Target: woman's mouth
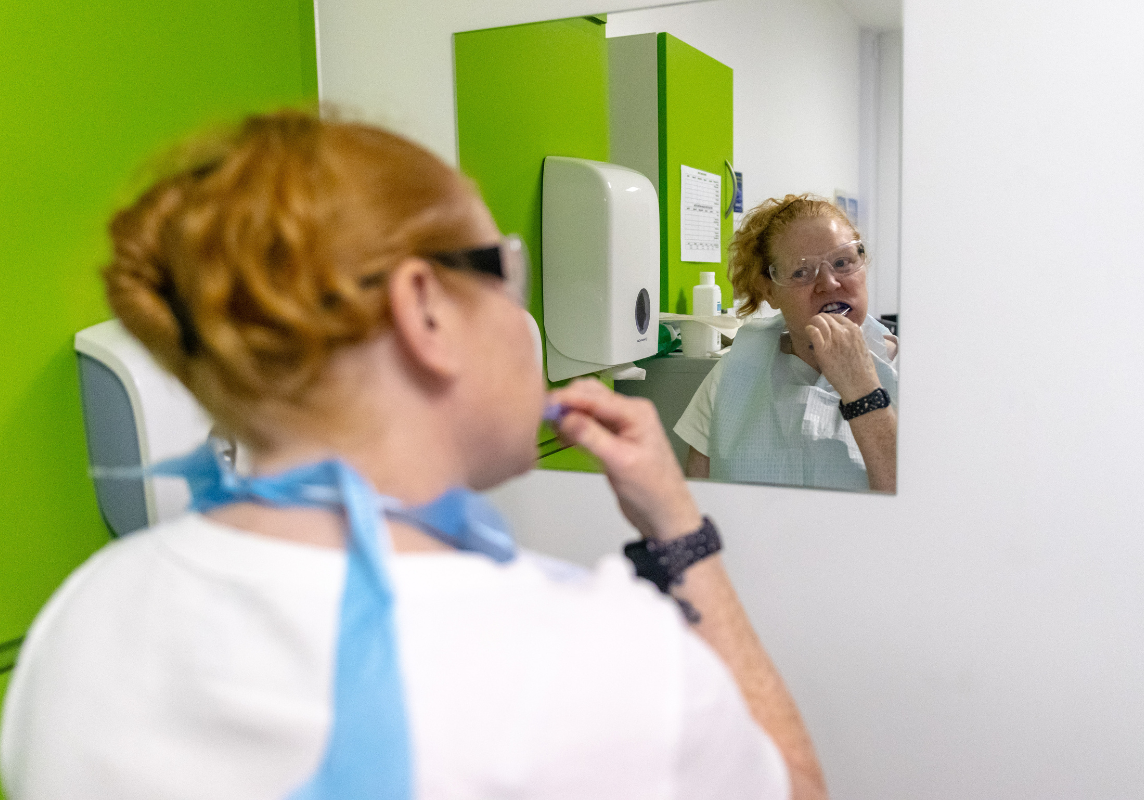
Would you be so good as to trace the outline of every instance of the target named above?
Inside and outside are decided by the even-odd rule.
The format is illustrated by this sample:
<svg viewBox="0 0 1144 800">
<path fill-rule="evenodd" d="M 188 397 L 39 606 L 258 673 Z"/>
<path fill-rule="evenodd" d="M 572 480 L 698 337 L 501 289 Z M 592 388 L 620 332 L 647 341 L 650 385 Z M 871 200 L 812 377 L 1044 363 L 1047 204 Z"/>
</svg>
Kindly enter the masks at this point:
<svg viewBox="0 0 1144 800">
<path fill-rule="evenodd" d="M 819 313 L 840 314 L 846 315 L 851 310 L 851 306 L 842 302 L 833 302 L 825 305 L 821 308 Z"/>
</svg>

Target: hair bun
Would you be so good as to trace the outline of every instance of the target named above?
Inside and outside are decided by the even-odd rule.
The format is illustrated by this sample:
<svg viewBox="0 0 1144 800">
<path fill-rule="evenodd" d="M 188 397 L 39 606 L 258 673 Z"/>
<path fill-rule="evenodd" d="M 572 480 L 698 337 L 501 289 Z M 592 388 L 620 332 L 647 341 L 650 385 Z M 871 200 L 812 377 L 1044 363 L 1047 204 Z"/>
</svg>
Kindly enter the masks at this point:
<svg viewBox="0 0 1144 800">
<path fill-rule="evenodd" d="M 250 117 L 235 133 L 212 137 L 183 150 L 192 156 L 110 221 L 113 257 L 104 274 L 109 304 L 124 324 L 222 423 L 248 441 L 269 437 L 274 407 L 305 407 L 315 402 L 317 385 L 333 350 L 375 336 L 388 323 L 384 282 L 366 287 L 358 282 L 365 270 L 382 273 L 407 255 L 459 248 L 470 244 L 475 194 L 467 182 L 433 155 L 401 137 L 364 125 L 325 122 L 300 111 Z"/>
</svg>

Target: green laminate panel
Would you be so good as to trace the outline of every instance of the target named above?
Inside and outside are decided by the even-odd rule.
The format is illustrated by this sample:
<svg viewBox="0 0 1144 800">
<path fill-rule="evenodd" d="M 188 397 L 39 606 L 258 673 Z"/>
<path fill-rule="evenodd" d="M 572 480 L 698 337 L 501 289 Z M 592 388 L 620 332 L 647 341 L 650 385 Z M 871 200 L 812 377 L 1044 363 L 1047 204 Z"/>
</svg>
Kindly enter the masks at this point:
<svg viewBox="0 0 1144 800">
<path fill-rule="evenodd" d="M 109 318 L 97 272 L 109 253 L 105 231 L 108 215 L 140 185 L 141 163 L 191 131 L 254 111 L 317 102 L 313 0 L 265 0 L 256 4 L 221 0 L 96 0 L 84 3 L 45 0 L 33 3 L 6 3 L 0 34 L 0 277 L 0 342 L 0 553 L 0 642 L 21 636 L 40 607 L 65 576 L 108 539 L 89 481 L 72 339 L 77 330 Z"/>
<path fill-rule="evenodd" d="M 659 33 L 658 38 L 661 237 L 663 268 L 661 275 L 661 311 L 676 313 L 692 313 L 692 289 L 699 281 L 699 272 L 714 271 L 722 291 L 724 308 L 731 306 L 732 290 L 726 273 L 728 248 L 733 230 L 733 219 L 731 215 L 721 217 L 722 264 L 681 261 L 680 198 L 682 165 L 722 175 L 722 203 L 725 208 L 733 193 L 730 175 L 723 162 L 733 160 L 733 74 L 730 68 L 668 33 Z"/>
<path fill-rule="evenodd" d="M 460 33 L 454 36 L 459 162 L 461 169 L 476 182 L 501 231 L 519 233 L 526 243 L 532 259 L 533 277 L 529 309 L 543 330 L 541 235 L 542 164 L 546 156 L 555 155 L 608 161 L 607 51 L 604 26 L 599 18 L 575 18 Z M 579 450 L 567 450 L 541 461 L 545 468 L 598 471 L 598 463 Z"/>
</svg>

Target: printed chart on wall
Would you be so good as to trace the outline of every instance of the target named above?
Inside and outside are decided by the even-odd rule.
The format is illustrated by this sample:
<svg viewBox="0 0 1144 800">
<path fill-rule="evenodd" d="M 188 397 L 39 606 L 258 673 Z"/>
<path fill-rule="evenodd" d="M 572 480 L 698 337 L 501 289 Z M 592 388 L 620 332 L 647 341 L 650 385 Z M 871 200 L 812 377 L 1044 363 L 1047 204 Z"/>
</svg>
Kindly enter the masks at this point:
<svg viewBox="0 0 1144 800">
<path fill-rule="evenodd" d="M 721 176 L 686 166 L 681 164 L 681 260 L 689 262 L 704 262 L 717 263 L 721 261 L 720 216 L 721 186 Z"/>
</svg>

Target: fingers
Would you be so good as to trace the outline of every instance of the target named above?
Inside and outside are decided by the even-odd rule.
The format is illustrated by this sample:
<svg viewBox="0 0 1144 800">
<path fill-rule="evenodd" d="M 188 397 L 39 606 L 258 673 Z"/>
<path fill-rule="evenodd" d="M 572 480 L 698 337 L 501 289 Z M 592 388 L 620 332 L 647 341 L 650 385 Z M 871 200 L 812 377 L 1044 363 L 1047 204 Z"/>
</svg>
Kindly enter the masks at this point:
<svg viewBox="0 0 1144 800">
<path fill-rule="evenodd" d="M 825 344 L 825 336 L 822 330 L 817 326 L 813 324 L 808 324 L 805 329 L 806 334 L 810 340 L 813 349 L 817 352 L 822 352 Z"/>
<path fill-rule="evenodd" d="M 580 380 L 549 394 L 549 401 L 564 406 L 565 412 L 557 425 L 562 440 L 582 447 L 600 460 L 625 515 L 645 537 L 660 538 L 675 536 L 695 528 L 698 518 L 698 510 L 687 489 L 683 475 L 662 427 L 655 407 L 647 400 L 617 395 L 596 380 Z"/>
<path fill-rule="evenodd" d="M 616 457 L 614 452 L 618 443 L 615 433 L 606 428 L 586 413 L 574 410 L 569 412 L 561 422 L 559 428 L 560 435 L 568 443 L 582 447 L 606 463 Z"/>
<path fill-rule="evenodd" d="M 581 378 L 561 388 L 553 390 L 549 393 L 549 400 L 570 407 L 592 406 L 601 403 L 606 403 L 613 393 L 598 380 Z"/>
<path fill-rule="evenodd" d="M 805 333 L 811 341 L 816 351 L 821 350 L 824 346 L 837 345 L 841 346 L 844 342 L 856 335 L 864 342 L 860 327 L 843 315 L 837 314 L 820 313 L 811 318 L 805 329 Z"/>
<path fill-rule="evenodd" d="M 846 403 L 867 394 L 879 385 L 877 374 L 865 337 L 860 327 L 850 320 L 839 315 L 819 314 L 812 318 L 806 328 L 806 332 L 814 347 L 818 368 Z"/>
<path fill-rule="evenodd" d="M 550 402 L 559 403 L 565 410 L 564 416 L 555 427 L 566 442 L 583 446 L 603 461 L 608 468 L 621 468 L 631 460 L 646 457 L 652 460 L 673 457 L 657 411 L 649 400 L 619 396 L 597 381 L 582 380 L 549 394 Z"/>
<path fill-rule="evenodd" d="M 618 430 L 640 422 L 646 415 L 645 403 L 633 398 L 628 398 L 613 392 L 597 380 L 580 379 L 565 387 L 551 392 L 549 396 L 550 402 L 559 403 L 570 411 L 581 411 L 614 430 Z"/>
<path fill-rule="evenodd" d="M 821 323 L 824 329 L 832 331 L 855 330 L 860 330 L 859 326 L 843 314 L 831 313 L 820 313 L 811 318 L 811 323 Z"/>
</svg>

